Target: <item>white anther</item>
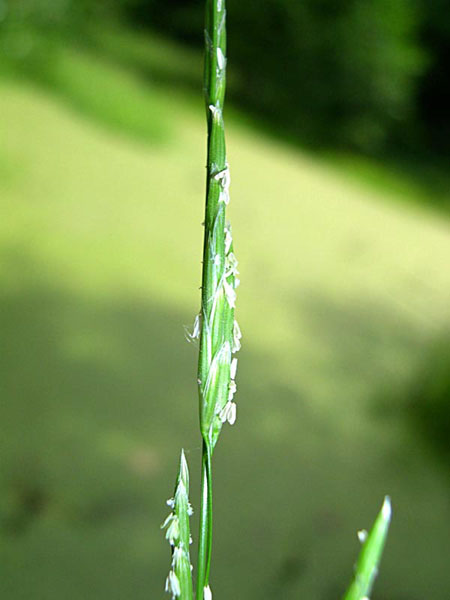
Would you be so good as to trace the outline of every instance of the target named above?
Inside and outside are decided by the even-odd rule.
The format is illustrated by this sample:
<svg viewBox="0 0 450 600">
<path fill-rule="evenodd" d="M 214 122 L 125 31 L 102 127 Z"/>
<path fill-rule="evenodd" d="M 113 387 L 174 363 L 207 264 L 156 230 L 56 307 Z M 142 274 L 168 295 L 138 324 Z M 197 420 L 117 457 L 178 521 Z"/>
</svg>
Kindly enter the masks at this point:
<svg viewBox="0 0 450 600">
<path fill-rule="evenodd" d="M 225 254 L 228 254 L 232 244 L 232 237 L 231 230 L 228 225 L 228 227 L 225 228 Z"/>
<path fill-rule="evenodd" d="M 226 204 L 224 205 L 228 205 L 230 200 L 230 198 L 228 190 L 223 189 L 220 191 L 219 198 L 219 202 L 222 202 Z"/>
<path fill-rule="evenodd" d="M 238 262 L 233 252 L 231 252 L 227 254 L 225 262 L 226 276 L 227 278 L 231 275 L 236 275 L 240 272 L 237 270 Z"/>
<path fill-rule="evenodd" d="M 220 120 L 221 116 L 221 109 L 212 104 L 209 105 L 209 110 L 210 110 L 215 120 Z"/>
<path fill-rule="evenodd" d="M 174 548 L 172 556 L 172 565 L 174 569 L 180 567 L 181 561 L 184 555 L 184 552 L 181 546 L 182 545 L 179 546 Z"/>
<path fill-rule="evenodd" d="M 181 590 L 180 583 L 178 578 L 173 570 L 171 570 L 166 580 L 165 591 L 171 594 L 173 599 L 181 595 Z"/>
<path fill-rule="evenodd" d="M 366 540 L 368 536 L 368 534 L 367 530 L 363 529 L 357 532 L 357 536 L 360 543 L 364 543 Z"/>
<path fill-rule="evenodd" d="M 226 64 L 226 60 L 222 50 L 219 46 L 219 48 L 217 48 L 217 63 L 219 70 L 223 70 L 224 69 Z"/>
<path fill-rule="evenodd" d="M 233 358 L 230 365 L 230 377 L 233 381 L 234 380 L 236 376 L 238 359 L 237 358 Z"/>
<path fill-rule="evenodd" d="M 227 403 L 220 413 L 219 417 L 223 423 L 227 421 L 230 425 L 234 424 L 236 420 L 236 416 L 237 408 L 235 402 L 228 401 Z"/>
<path fill-rule="evenodd" d="M 241 346 L 240 340 L 242 337 L 241 331 L 237 321 L 235 319 L 233 327 L 233 339 L 232 352 L 234 353 L 240 350 Z"/>
<path fill-rule="evenodd" d="M 214 175 L 214 180 L 219 181 L 223 190 L 228 192 L 230 185 L 231 182 L 230 173 L 228 166 L 225 167 L 225 168 Z"/>
<path fill-rule="evenodd" d="M 232 400 L 237 389 L 237 388 L 236 384 L 234 380 L 231 380 L 229 386 L 229 394 L 228 399 L 229 401 Z"/>
<path fill-rule="evenodd" d="M 234 287 L 225 279 L 224 278 L 223 283 L 226 298 L 230 308 L 235 308 L 236 294 Z"/>
<path fill-rule="evenodd" d="M 179 537 L 179 524 L 178 517 L 172 512 L 166 519 L 164 523 L 161 525 L 161 529 L 167 528 L 166 534 L 165 538 L 169 541 L 170 545 L 174 546 Z"/>
<path fill-rule="evenodd" d="M 201 327 L 201 315 L 200 313 L 196 315 L 192 329 L 190 332 L 187 326 L 185 326 L 185 335 L 187 340 L 189 341 L 193 341 L 199 338 L 200 337 Z"/>
</svg>

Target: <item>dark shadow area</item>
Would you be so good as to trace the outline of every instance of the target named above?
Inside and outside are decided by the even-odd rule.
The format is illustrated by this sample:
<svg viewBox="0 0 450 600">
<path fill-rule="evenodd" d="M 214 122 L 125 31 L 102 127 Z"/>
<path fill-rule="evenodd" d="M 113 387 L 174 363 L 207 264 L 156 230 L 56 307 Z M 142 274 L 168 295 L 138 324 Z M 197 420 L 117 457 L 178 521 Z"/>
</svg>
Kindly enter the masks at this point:
<svg viewBox="0 0 450 600">
<path fill-rule="evenodd" d="M 430 453 L 436 463 L 450 471 L 450 334 L 444 332 L 434 340 L 423 346 L 420 357 L 416 361 L 416 367 L 412 375 L 406 383 L 394 385 L 393 388 L 386 389 L 381 395 L 376 395 L 374 401 L 374 413 L 383 418 L 399 418 L 408 423 L 426 453 Z"/>
<path fill-rule="evenodd" d="M 416 425 L 432 446 L 437 456 L 443 460 L 448 468 L 450 468 L 450 335 L 447 334 L 434 343 L 426 359 L 422 368 L 418 369 L 418 373 L 407 394 L 410 398 L 412 417 Z"/>
</svg>

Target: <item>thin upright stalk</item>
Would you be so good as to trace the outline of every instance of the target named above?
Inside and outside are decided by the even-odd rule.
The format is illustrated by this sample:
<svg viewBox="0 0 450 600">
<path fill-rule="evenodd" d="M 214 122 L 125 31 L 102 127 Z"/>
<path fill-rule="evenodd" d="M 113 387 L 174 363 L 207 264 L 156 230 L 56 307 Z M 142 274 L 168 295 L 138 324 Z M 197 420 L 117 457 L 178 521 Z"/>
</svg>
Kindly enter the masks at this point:
<svg viewBox="0 0 450 600">
<path fill-rule="evenodd" d="M 206 195 L 201 308 L 199 316 L 200 342 L 198 374 L 200 424 L 203 441 L 199 543 L 197 589 L 197 600 L 210 596 L 209 583 L 212 543 L 212 455 L 224 421 L 235 422 L 236 406 L 232 400 L 235 389 L 234 378 L 237 360 L 231 357 L 240 347 L 240 334 L 234 315 L 237 262 L 234 256 L 230 225 L 226 222 L 225 213 L 229 200 L 229 173 L 226 155 L 223 110 L 226 75 L 226 23 L 225 0 L 206 0 L 205 55 L 204 88 L 208 129 Z"/>
<path fill-rule="evenodd" d="M 206 444 L 203 444 L 202 467 L 202 476 L 201 485 L 202 491 L 200 521 L 199 552 L 198 567 L 198 577 L 197 598 L 203 598 L 203 590 L 209 580 L 209 575 L 211 558 L 212 540 L 212 491 L 211 462 Z"/>
</svg>

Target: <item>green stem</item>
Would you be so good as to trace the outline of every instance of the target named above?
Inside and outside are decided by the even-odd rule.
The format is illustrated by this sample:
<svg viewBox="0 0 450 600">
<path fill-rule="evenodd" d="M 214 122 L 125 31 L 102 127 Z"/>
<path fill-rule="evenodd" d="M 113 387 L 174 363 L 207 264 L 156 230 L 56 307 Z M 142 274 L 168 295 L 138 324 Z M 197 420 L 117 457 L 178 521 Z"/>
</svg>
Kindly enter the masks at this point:
<svg viewBox="0 0 450 600">
<path fill-rule="evenodd" d="M 200 527 L 198 561 L 197 594 L 197 600 L 202 600 L 204 587 L 208 585 L 211 559 L 212 545 L 212 485 L 211 462 L 211 455 L 206 444 L 204 442 L 202 457 L 201 504 L 200 515 Z"/>
<path fill-rule="evenodd" d="M 226 206 L 229 200 L 229 175 L 226 153 L 223 115 L 226 75 L 226 25 L 225 0 L 206 0 L 205 53 L 204 87 L 208 132 L 206 194 L 202 284 L 200 349 L 198 372 L 200 428 L 203 439 L 201 497 L 197 587 L 196 600 L 203 600 L 204 588 L 209 584 L 212 544 L 212 455 L 224 421 L 234 423 L 236 407 L 232 400 L 236 384 L 230 376 L 236 365 L 231 370 L 232 354 L 237 351 L 239 345 L 236 340 L 234 314 L 236 260 L 234 256 L 230 229 L 225 217 Z"/>
</svg>

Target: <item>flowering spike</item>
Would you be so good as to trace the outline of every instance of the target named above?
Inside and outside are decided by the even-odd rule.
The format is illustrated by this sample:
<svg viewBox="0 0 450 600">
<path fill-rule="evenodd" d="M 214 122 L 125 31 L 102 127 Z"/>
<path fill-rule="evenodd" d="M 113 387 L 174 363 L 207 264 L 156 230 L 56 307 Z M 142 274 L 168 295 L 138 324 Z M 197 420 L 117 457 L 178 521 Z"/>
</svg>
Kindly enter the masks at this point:
<svg viewBox="0 0 450 600">
<path fill-rule="evenodd" d="M 223 113 L 226 77 L 226 17 L 225 0 L 206 0 L 206 18 L 204 86 L 208 133 L 207 168 L 207 178 L 201 308 L 202 319 L 197 380 L 199 381 L 200 427 L 203 440 L 202 463 L 202 485 L 198 571 L 196 600 L 211 600 L 211 591 L 208 585 L 211 555 L 212 487 L 211 479 L 212 455 L 224 421 L 234 424 L 236 417 L 236 404 L 230 401 L 236 389 L 232 373 L 236 373 L 236 365 L 231 354 L 240 348 L 239 338 L 235 327 L 234 312 L 236 301 L 236 289 L 237 261 L 234 254 L 231 227 L 226 220 L 226 211 L 230 198 L 230 173 L 227 161 Z"/>
<path fill-rule="evenodd" d="M 172 558 L 171 569 L 166 580 L 166 590 L 174 599 L 180 596 L 182 600 L 193 600 L 192 577 L 189 550 L 190 539 L 189 516 L 193 513 L 188 499 L 189 485 L 189 470 L 184 452 L 182 449 L 180 460 L 179 472 L 177 478 L 174 496 L 166 502 L 173 510 L 166 519 L 161 527 L 166 529 L 166 537 L 172 548 Z"/>
</svg>

